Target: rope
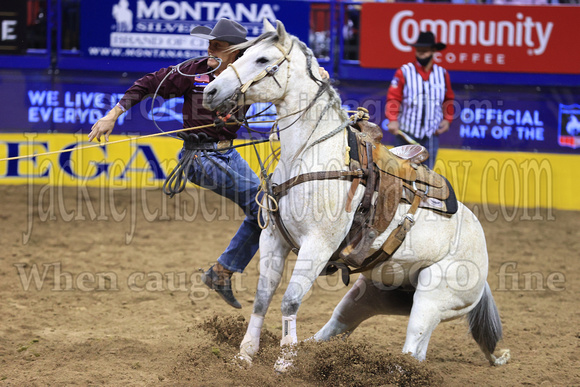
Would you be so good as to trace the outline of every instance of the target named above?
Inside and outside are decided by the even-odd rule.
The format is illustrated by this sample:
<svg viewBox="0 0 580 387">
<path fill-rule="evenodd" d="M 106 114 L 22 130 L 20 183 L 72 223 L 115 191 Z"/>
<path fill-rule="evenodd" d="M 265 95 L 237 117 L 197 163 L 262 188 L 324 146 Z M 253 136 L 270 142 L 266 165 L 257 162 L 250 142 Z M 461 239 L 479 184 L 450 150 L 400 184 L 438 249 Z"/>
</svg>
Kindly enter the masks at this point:
<svg viewBox="0 0 580 387">
<path fill-rule="evenodd" d="M 185 64 L 189 62 L 198 60 L 206 58 L 210 58 L 210 56 L 198 56 L 200 57 L 191 58 L 184 61 L 174 66 L 170 72 L 164 77 L 157 87 L 152 99 L 151 111 L 151 115 L 153 123 L 158 130 L 163 133 L 167 133 L 161 129 L 155 120 L 155 116 L 153 113 L 153 107 L 159 91 L 161 87 L 166 80 L 169 76 L 176 72 L 183 76 L 188 77 L 193 77 L 210 74 L 216 71 L 221 67 L 222 61 L 220 58 L 215 57 L 211 57 L 218 62 L 218 66 L 216 68 L 204 73 L 194 74 L 186 74 L 181 71 L 180 67 Z M 176 136 L 172 136 L 170 137 L 177 138 Z"/>
<path fill-rule="evenodd" d="M 338 101 L 331 93 L 330 97 L 321 114 L 315 126 L 309 135 L 306 141 L 302 147 L 297 151 L 293 159 L 293 161 L 299 160 L 299 156 L 303 154 L 314 145 L 322 142 L 318 140 L 308 146 L 308 143 L 313 135 L 322 119 L 322 116 L 333 106 L 335 106 Z M 328 90 L 329 84 L 327 84 L 325 88 L 323 83 L 321 84 L 318 92 L 313 102 L 317 100 L 319 96 L 323 93 Z M 341 126 L 328 134 L 322 137 L 322 141 L 323 141 L 333 136 L 339 132 L 342 126 Z M 340 114 L 340 104 L 339 106 L 339 116 Z M 346 120 L 346 124 L 350 123 Z"/>
<path fill-rule="evenodd" d="M 113 145 L 126 142 L 137 141 L 143 139 L 161 136 L 193 130 L 206 128 L 214 126 L 216 125 L 213 123 L 204 125 L 193 127 L 179 129 L 165 132 L 133 137 L 126 139 L 118 140 L 109 142 L 89 145 L 69 149 L 65 149 L 28 155 L 9 157 L 0 159 L 0 162 L 30 158 L 41 156 L 46 156 L 71 152 L 78 150 L 90 149 L 91 148 L 102 147 L 105 145 Z M 233 146 L 225 149 L 231 149 L 244 146 L 253 145 L 249 142 L 247 143 Z M 238 122 L 228 122 L 224 125 L 238 125 Z M 256 123 L 275 122 L 274 119 L 270 121 L 256 121 Z M 255 143 L 259 143 L 269 141 L 269 140 L 260 140 Z M 248 122 L 248 124 L 255 123 L 253 122 Z"/>
<path fill-rule="evenodd" d="M 255 200 L 259 207 L 258 214 L 258 224 L 261 229 L 265 229 L 268 227 L 270 220 L 270 216 L 268 216 L 265 224 L 262 223 L 262 212 L 266 211 L 268 215 L 272 212 L 278 211 L 278 204 L 274 196 L 268 193 L 269 181 L 270 176 L 267 172 L 274 163 L 274 162 L 279 161 L 279 156 L 281 152 L 281 148 L 274 149 L 273 145 L 273 141 L 269 141 L 270 148 L 271 152 L 264 161 L 263 171 L 260 177 L 261 184 L 258 192 L 256 195 Z M 261 193 L 263 193 L 262 200 L 259 199 Z M 266 206 L 262 203 L 266 200 Z M 269 204 L 273 204 L 272 208 Z"/>
<path fill-rule="evenodd" d="M 193 165 L 194 162 L 197 157 L 197 152 L 189 149 L 185 149 L 182 157 L 179 161 L 177 166 L 169 173 L 162 187 L 162 191 L 171 198 L 176 194 L 182 192 L 185 188 L 187 181 L 187 173 Z"/>
<path fill-rule="evenodd" d="M 303 154 L 307 150 L 316 145 L 330 138 L 339 133 L 343 130 L 352 122 L 348 121 L 347 121 L 343 123 L 338 127 L 332 131 L 311 143 L 310 145 L 303 150 Z"/>
<path fill-rule="evenodd" d="M 349 125 L 349 124 L 354 123 L 358 120 L 368 120 L 368 110 L 362 107 L 358 107 L 356 111 L 346 111 L 349 113 L 354 113 L 349 119 L 349 121 L 346 121 L 334 130 L 330 132 L 308 145 L 302 152 L 304 152 L 314 146 L 330 138 L 339 133 Z"/>
<path fill-rule="evenodd" d="M 274 196 L 265 191 L 264 188 L 268 184 L 268 180 L 262 180 L 261 178 L 262 183 L 259 190 L 256 195 L 255 200 L 259 207 L 257 219 L 259 227 L 262 229 L 266 229 L 270 222 L 270 216 L 267 215 L 265 225 L 262 221 L 262 212 L 265 211 L 269 215 L 273 212 L 277 212 L 279 209 L 278 204 Z M 262 200 L 258 199 L 263 192 Z M 264 200 L 267 200 L 265 206 L 263 203 Z M 272 208 L 269 204 L 273 204 Z"/>
</svg>

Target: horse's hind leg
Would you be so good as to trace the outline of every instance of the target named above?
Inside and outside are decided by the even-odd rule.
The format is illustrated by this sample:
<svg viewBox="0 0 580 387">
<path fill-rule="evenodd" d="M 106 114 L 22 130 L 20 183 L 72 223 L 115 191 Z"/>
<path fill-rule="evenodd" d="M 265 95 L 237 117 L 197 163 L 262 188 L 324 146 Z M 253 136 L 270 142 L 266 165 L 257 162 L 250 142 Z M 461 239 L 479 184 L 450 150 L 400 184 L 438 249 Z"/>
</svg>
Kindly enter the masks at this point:
<svg viewBox="0 0 580 387">
<path fill-rule="evenodd" d="M 407 315 L 410 310 L 412 299 L 412 293 L 390 289 L 381 284 L 374 282 L 363 275 L 360 275 L 356 282 L 343 298 L 334 310 L 331 318 L 320 331 L 314 335 L 314 339 L 324 341 L 341 334 L 349 334 L 357 328 L 360 323 L 373 316 L 380 314 L 400 314 Z"/>
<path fill-rule="evenodd" d="M 403 349 L 403 353 L 409 353 L 414 357 L 421 361 L 425 360 L 430 337 L 438 324 L 443 321 L 447 321 L 464 315 L 470 311 L 479 300 L 485 279 L 480 278 L 468 288 L 461 290 L 457 288 L 457 278 L 443 274 L 454 271 L 446 263 L 441 262 L 420 270 L 418 281 L 413 300 L 413 304 L 407 329 L 406 339 Z"/>
<path fill-rule="evenodd" d="M 431 303 L 429 299 L 416 292 L 408 325 L 406 339 L 403 349 L 403 353 L 409 353 L 414 357 L 421 361 L 425 360 L 430 337 L 434 330 L 441 320 L 440 317 L 437 304 Z"/>
</svg>

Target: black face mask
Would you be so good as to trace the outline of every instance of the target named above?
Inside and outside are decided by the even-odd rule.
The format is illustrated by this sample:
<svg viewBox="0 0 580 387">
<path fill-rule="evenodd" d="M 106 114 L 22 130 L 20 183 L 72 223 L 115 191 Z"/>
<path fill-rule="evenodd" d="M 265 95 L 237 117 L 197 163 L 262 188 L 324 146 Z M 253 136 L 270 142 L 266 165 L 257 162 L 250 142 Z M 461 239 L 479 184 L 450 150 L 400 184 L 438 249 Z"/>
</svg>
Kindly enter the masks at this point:
<svg viewBox="0 0 580 387">
<path fill-rule="evenodd" d="M 431 54 L 429 57 L 423 58 L 416 57 L 416 58 L 420 65 L 424 67 L 430 62 L 433 57 Z"/>
</svg>

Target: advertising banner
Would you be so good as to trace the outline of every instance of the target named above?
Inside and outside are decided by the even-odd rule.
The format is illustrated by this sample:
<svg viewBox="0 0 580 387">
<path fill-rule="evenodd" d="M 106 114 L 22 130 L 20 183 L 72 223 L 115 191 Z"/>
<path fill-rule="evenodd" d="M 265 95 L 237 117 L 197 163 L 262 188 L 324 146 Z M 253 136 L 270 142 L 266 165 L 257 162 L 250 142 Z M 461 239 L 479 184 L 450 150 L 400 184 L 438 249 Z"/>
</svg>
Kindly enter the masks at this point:
<svg viewBox="0 0 580 387">
<path fill-rule="evenodd" d="M 114 79 L 103 78 L 101 84 L 69 83 L 56 83 L 47 78 L 43 79 L 31 75 L 13 82 L 7 80 L 4 87 L 0 89 L 0 99 L 7 102 L 0 106 L 0 113 L 3 118 L 0 122 L 0 131 L 9 132 L 29 132 L 84 133 L 88 135 L 92 126 L 120 101 L 130 84 L 120 85 Z M 150 98 L 135 106 L 117 119 L 114 134 L 149 134 L 181 129 L 183 125 L 182 110 L 184 97 L 167 100 L 158 97 L 155 102 Z M 250 126 L 254 131 L 250 132 L 243 128 L 238 132 L 238 138 L 245 139 L 268 136 L 276 113 L 275 107 L 265 103 L 253 104 L 247 113 L 248 117 L 262 111 L 261 117 L 252 118 Z"/>
<path fill-rule="evenodd" d="M 73 134 L 0 133 L 0 160 L 9 157 L 8 161 L 0 161 L 0 184 L 17 184 L 42 185 L 38 199 L 29 198 L 31 207 L 38 208 L 41 219 L 53 219 L 56 210 L 66 214 L 67 222 L 84 215 L 93 220 L 105 213 L 105 201 L 91 202 L 87 187 L 101 187 L 101 197 L 108 197 L 118 191 L 132 188 L 143 189 L 159 189 L 176 164 L 181 147 L 178 141 L 168 138 L 141 138 L 112 135 L 108 144 L 96 145 L 86 142 L 86 136 Z M 490 204 L 498 204 L 511 212 L 515 207 L 535 209 L 533 216 L 541 216 L 538 212 L 539 207 L 580 210 L 580 203 L 576 193 L 580 187 L 580 181 L 570 174 L 570 167 L 578 164 L 578 156 L 538 153 L 459 150 L 443 148 L 439 153 L 435 171 L 444 175 L 453 185 L 458 199 L 463 202 Z M 259 163 L 253 145 L 237 148 L 241 155 L 255 172 L 259 172 Z M 203 200 L 195 190 L 189 189 L 171 199 L 165 198 L 176 213 L 183 214 L 178 208 L 183 197 L 191 197 Z M 72 206 L 66 204 L 61 195 L 63 186 L 76 187 L 77 202 Z M 271 153 L 270 143 L 262 143 L 256 147 L 262 161 Z M 242 145 L 245 141 L 236 141 L 235 145 Z M 193 188 L 193 184 L 188 184 L 188 188 Z"/>
<path fill-rule="evenodd" d="M 455 99 L 453 104 L 455 112 L 450 131 L 440 138 L 442 147 L 481 150 L 538 152 L 580 154 L 580 87 L 559 88 L 513 87 L 487 85 L 474 88 L 460 88 L 454 85 Z M 17 82 L 6 81 L 5 87 L 0 88 L 0 97 L 5 103 L 0 105 L 0 132 L 74 133 L 88 135 L 94 123 L 108 112 L 122 97 L 129 84 L 116 84 L 111 77 L 97 84 L 51 82 L 47 79 L 43 81 L 32 75 Z M 114 134 L 144 135 L 175 130 L 183 127 L 182 111 L 183 97 L 166 100 L 159 98 L 154 102 L 149 99 L 135 106 L 117 120 Z M 342 81 L 339 87 L 344 109 L 355 110 L 360 106 L 367 108 L 371 115 L 371 121 L 381 125 L 385 132 L 384 141 L 387 145 L 392 143 L 392 137 L 387 131 L 388 122 L 384 116 L 385 102 L 388 82 L 382 84 Z M 251 119 L 251 132 L 242 127 L 238 133 L 239 139 L 266 138 L 271 130 L 276 114 L 275 107 L 264 103 L 252 105 L 246 116 L 253 116 L 261 111 L 263 115 Z"/>
<path fill-rule="evenodd" d="M 237 21 L 247 29 L 249 38 L 254 38 L 262 33 L 263 20 L 267 19 L 274 23 L 277 19 L 283 21 L 288 32 L 304 41 L 308 39 L 308 23 L 303 22 L 309 17 L 309 3 L 301 1 L 259 0 L 250 2 L 240 1 L 206 1 L 202 2 L 162 0 L 106 0 L 102 1 L 84 1 L 81 5 L 81 51 L 84 56 L 99 58 L 124 59 L 137 58 L 185 60 L 189 58 L 206 55 L 207 40 L 190 36 L 191 28 L 201 25 L 212 28 L 219 19 L 226 18 Z"/>
<path fill-rule="evenodd" d="M 435 62 L 450 70 L 501 72 L 580 74 L 580 62 L 573 60 L 571 54 L 580 50 L 580 41 L 574 38 L 577 34 L 577 23 L 580 18 L 580 8 L 571 6 L 530 6 L 478 5 L 393 3 L 363 3 L 361 14 L 360 62 L 362 67 L 379 68 L 397 68 L 415 58 L 410 44 L 415 43 L 420 31 L 432 31 L 440 42 L 447 44 L 447 49 L 435 54 Z"/>
<path fill-rule="evenodd" d="M 24 53 L 26 50 L 26 28 L 27 2 L 20 0 L 3 0 L 0 12 L 0 55 L 15 53 Z"/>
<path fill-rule="evenodd" d="M 148 137 L 111 135 L 109 143 L 94 144 L 89 142 L 83 133 L 72 134 L 0 133 L 0 184 L 43 184 L 67 186 L 101 186 L 113 188 L 130 187 L 161 187 L 167 176 L 177 164 L 183 141 L 165 137 Z M 259 163 L 253 146 L 239 146 L 238 151 L 254 171 L 259 172 Z M 271 153 L 270 144 L 262 143 L 256 146 L 262 161 Z M 243 145 L 245 140 L 236 140 L 233 145 Z"/>
<path fill-rule="evenodd" d="M 580 88 L 569 88 L 567 94 L 557 88 L 547 90 L 530 87 L 500 87 L 489 85 L 470 89 L 455 89 L 454 116 L 449 132 L 440 137 L 440 145 L 444 148 L 460 148 L 481 150 L 563 153 L 580 154 L 580 107 L 577 103 L 580 99 Z M 370 111 L 372 121 L 380 125 L 384 132 L 383 143 L 392 144 L 394 137 L 387 132 L 388 121 L 384 115 L 388 82 L 383 87 L 367 84 L 363 87 L 360 82 L 354 83 L 342 82 L 339 90 L 342 98 L 344 107 L 349 110 L 355 110 L 359 105 Z"/>
</svg>

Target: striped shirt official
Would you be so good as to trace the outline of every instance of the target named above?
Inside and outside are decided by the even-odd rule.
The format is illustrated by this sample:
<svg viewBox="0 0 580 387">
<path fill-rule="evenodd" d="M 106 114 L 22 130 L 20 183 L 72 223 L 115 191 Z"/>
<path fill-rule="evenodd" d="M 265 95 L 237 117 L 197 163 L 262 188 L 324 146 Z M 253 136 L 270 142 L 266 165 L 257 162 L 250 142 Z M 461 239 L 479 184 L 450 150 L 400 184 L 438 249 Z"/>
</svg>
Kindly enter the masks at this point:
<svg viewBox="0 0 580 387">
<path fill-rule="evenodd" d="M 439 125 L 443 118 L 442 106 L 446 93 L 445 74 L 446 70 L 435 63 L 427 81 L 425 81 L 417 71 L 413 63 L 407 63 L 401 67 L 405 80 L 405 86 L 403 92 L 403 100 L 401 106 L 401 112 L 399 116 L 400 127 L 402 130 L 418 139 L 432 136 L 434 132 L 438 129 Z"/>
</svg>

